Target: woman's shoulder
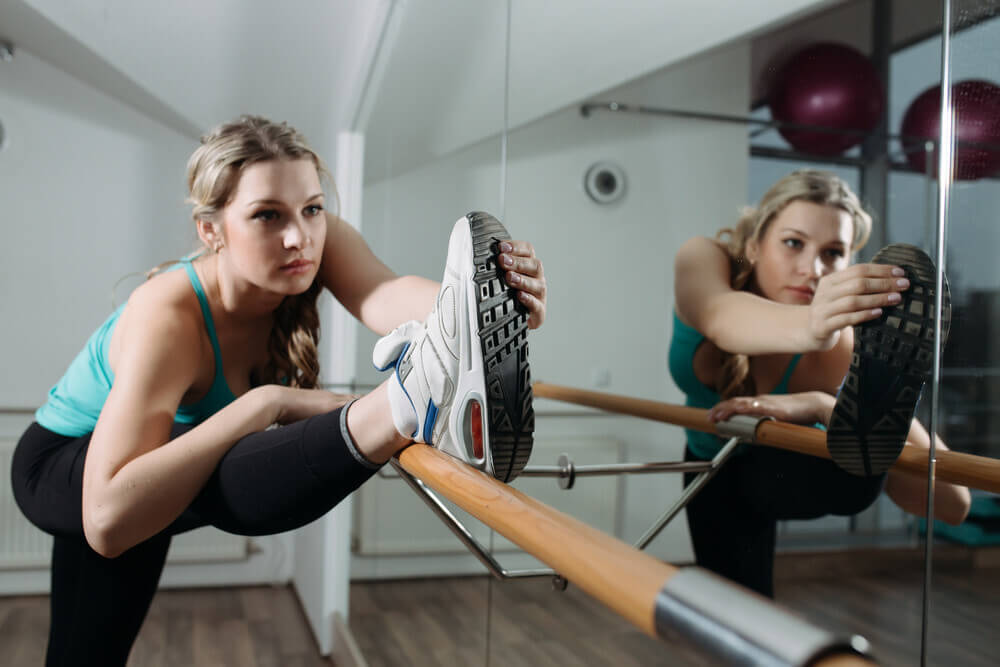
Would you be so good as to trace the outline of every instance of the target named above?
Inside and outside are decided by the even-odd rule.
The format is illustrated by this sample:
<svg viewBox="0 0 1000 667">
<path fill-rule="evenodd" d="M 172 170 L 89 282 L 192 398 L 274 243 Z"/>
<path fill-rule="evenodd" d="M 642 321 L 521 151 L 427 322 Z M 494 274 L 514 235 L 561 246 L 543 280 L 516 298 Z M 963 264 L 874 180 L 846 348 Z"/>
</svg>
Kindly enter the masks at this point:
<svg viewBox="0 0 1000 667">
<path fill-rule="evenodd" d="M 128 299 L 128 304 L 154 304 L 165 307 L 189 307 L 192 301 L 197 306 L 197 299 L 185 270 L 180 268 L 161 271 L 150 278 L 133 290 Z"/>
<path fill-rule="evenodd" d="M 192 288 L 190 280 L 183 270 L 160 272 L 136 288 L 130 295 L 122 313 L 122 320 L 132 321 L 142 327 L 146 325 L 169 331 L 174 335 L 194 335 L 200 332 L 202 316 L 197 296 Z"/>
<path fill-rule="evenodd" d="M 728 256 L 724 243 L 715 238 L 704 236 L 696 236 L 690 238 L 681 245 L 678 251 L 678 257 L 685 256 L 695 255 L 699 256 L 708 255 L 724 257 Z"/>
</svg>

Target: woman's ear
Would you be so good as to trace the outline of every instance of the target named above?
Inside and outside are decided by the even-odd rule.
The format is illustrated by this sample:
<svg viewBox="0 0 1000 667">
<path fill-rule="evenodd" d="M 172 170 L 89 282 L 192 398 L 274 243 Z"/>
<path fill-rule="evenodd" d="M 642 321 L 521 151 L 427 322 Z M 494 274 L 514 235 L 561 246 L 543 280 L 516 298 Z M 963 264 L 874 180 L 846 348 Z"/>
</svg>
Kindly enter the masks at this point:
<svg viewBox="0 0 1000 667">
<path fill-rule="evenodd" d="M 225 244 L 225 240 L 222 233 L 221 225 L 215 222 L 199 219 L 196 224 L 199 237 L 204 244 L 214 252 L 218 252 Z"/>
<path fill-rule="evenodd" d="M 747 260 L 751 265 L 755 264 L 759 256 L 759 243 L 758 239 L 751 239 L 746 244 L 744 254 Z"/>
</svg>

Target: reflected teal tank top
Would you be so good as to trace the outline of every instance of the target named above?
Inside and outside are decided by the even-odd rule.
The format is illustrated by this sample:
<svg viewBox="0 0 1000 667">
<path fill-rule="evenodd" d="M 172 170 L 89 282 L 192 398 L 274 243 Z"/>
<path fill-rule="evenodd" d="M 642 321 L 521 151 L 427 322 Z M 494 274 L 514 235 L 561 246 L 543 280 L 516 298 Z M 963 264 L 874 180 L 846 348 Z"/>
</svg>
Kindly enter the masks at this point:
<svg viewBox="0 0 1000 667">
<path fill-rule="evenodd" d="M 63 377 L 49 392 L 47 402 L 34 413 L 36 422 L 51 431 L 70 437 L 79 437 L 92 432 L 115 379 L 108 362 L 108 349 L 114 328 L 124 307 L 124 303 L 113 312 L 89 339 L 83 349 L 72 362 Z M 206 328 L 215 355 L 215 373 L 213 383 L 206 395 L 196 403 L 179 406 L 174 418 L 177 423 L 198 424 L 236 399 L 224 377 L 221 351 L 206 295 L 189 258 L 185 258 L 169 271 L 183 266 L 199 301 Z"/>
<path fill-rule="evenodd" d="M 674 311 L 673 322 L 673 331 L 668 352 L 668 368 L 675 383 L 686 395 L 685 406 L 708 409 L 722 400 L 719 394 L 699 381 L 696 376 L 693 365 L 694 354 L 698 346 L 705 340 L 705 336 L 680 320 Z M 711 434 L 685 428 L 688 447 L 695 456 L 704 460 L 711 459 L 721 448 L 724 442 L 722 438 Z M 801 357 L 800 353 L 792 358 L 778 385 L 771 393 L 776 394 L 787 394 L 789 380 Z"/>
</svg>

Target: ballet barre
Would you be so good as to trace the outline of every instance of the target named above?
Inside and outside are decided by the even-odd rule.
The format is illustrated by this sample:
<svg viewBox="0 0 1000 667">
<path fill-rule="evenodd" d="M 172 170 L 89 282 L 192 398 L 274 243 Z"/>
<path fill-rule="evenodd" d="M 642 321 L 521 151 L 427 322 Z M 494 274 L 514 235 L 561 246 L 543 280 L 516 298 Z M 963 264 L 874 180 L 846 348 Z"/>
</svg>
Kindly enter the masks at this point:
<svg viewBox="0 0 1000 667">
<path fill-rule="evenodd" d="M 724 436 L 729 436 L 725 422 L 714 423 L 708 420 L 708 410 L 540 382 L 534 382 L 533 391 L 535 398 L 543 398 L 596 408 L 605 411 L 633 416 Z M 1000 460 L 946 450 L 936 449 L 935 479 L 1000 494 Z M 826 433 L 820 429 L 765 419 L 759 422 L 746 441 L 827 459 L 831 458 L 826 446 Z M 907 443 L 891 470 L 917 476 L 926 476 L 928 469 L 928 450 Z"/>
<path fill-rule="evenodd" d="M 553 569 L 560 575 L 649 635 L 670 641 L 685 640 L 723 664 L 765 664 L 839 666 L 849 667 L 874 664 L 864 656 L 868 644 L 862 637 L 837 637 L 785 611 L 771 601 L 697 567 L 676 568 L 547 505 L 427 445 L 412 444 L 397 455 L 398 469 L 433 489 Z"/>
</svg>

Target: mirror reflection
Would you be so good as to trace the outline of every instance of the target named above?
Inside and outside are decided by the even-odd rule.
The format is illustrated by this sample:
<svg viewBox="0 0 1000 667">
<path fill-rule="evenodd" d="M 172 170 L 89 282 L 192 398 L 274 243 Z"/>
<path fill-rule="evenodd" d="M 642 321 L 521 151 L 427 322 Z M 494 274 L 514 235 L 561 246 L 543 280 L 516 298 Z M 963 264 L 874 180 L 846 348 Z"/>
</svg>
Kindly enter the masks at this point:
<svg viewBox="0 0 1000 667">
<path fill-rule="evenodd" d="M 995 59 L 996 39 L 1000 26 L 997 17 L 1000 6 L 995 2 L 969 2 L 962 0 L 948 3 L 947 45 L 949 58 L 942 85 L 948 88 L 953 116 L 950 140 L 952 150 L 945 222 L 947 275 L 952 286 L 953 312 L 952 333 L 944 355 L 940 386 L 940 421 L 945 439 L 958 450 L 994 459 L 1000 456 L 993 427 L 995 370 L 994 305 L 996 289 L 995 262 L 987 252 L 998 243 L 989 220 L 996 214 L 1000 110 L 997 94 L 1000 72 Z M 993 602 L 1000 587 L 994 558 L 998 540 L 995 522 L 996 492 L 974 489 L 969 517 L 959 527 L 936 521 L 933 527 L 933 578 L 929 597 L 930 619 L 927 660 L 932 663 L 947 659 L 970 664 L 988 664 L 992 657 L 976 643 L 998 619 Z M 940 108 L 940 86 L 913 101 L 910 116 L 918 116 L 928 109 Z M 955 612 L 969 613 L 968 621 L 948 635 Z M 961 653 L 951 653 L 945 648 L 956 643 L 963 646 Z"/>
</svg>

